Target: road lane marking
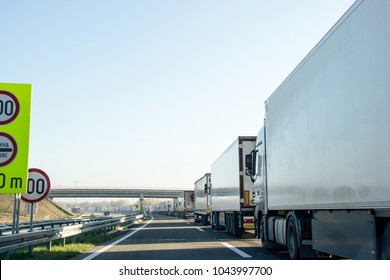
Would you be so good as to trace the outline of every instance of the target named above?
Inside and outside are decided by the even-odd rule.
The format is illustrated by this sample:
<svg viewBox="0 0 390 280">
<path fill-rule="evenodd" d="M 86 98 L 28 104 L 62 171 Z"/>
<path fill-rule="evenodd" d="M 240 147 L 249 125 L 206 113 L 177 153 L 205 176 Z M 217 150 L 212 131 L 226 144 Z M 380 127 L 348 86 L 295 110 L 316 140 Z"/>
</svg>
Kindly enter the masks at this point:
<svg viewBox="0 0 390 280">
<path fill-rule="evenodd" d="M 191 223 L 189 222 L 186 223 L 189 225 L 191 225 Z"/>
<path fill-rule="evenodd" d="M 202 232 L 204 232 L 204 230 L 200 228 L 195 228 L 198 230 Z"/>
<path fill-rule="evenodd" d="M 222 242 L 221 244 L 233 251 L 239 255 L 244 258 L 251 258 L 253 257 L 249 255 L 237 248 L 228 243 Z"/>
<path fill-rule="evenodd" d="M 119 243 L 128 238 L 140 230 L 148 225 L 153 221 L 153 216 L 150 221 L 141 227 L 138 228 L 131 232 L 125 236 L 104 247 L 97 251 L 91 254 L 84 258 L 82 259 L 85 260 L 91 260 L 97 256 L 102 253 Z"/>
</svg>

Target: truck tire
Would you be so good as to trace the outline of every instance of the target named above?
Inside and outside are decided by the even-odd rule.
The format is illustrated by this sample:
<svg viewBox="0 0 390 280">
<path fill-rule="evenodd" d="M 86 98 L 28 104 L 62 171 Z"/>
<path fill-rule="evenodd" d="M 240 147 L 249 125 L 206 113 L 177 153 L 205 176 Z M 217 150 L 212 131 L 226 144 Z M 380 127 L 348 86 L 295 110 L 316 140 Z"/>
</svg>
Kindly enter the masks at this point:
<svg viewBox="0 0 390 280">
<path fill-rule="evenodd" d="M 381 258 L 384 260 L 390 260 L 390 221 L 389 221 L 384 231 L 382 240 L 381 251 Z"/>
<path fill-rule="evenodd" d="M 225 214 L 225 223 L 226 231 L 228 234 L 232 234 L 232 226 L 230 214 Z"/>
<path fill-rule="evenodd" d="M 202 221 L 201 221 L 203 225 L 205 225 L 206 227 L 207 223 L 207 215 L 202 215 Z"/>
<path fill-rule="evenodd" d="M 290 259 L 295 260 L 299 259 L 300 258 L 299 237 L 296 220 L 294 217 L 290 217 L 288 221 L 287 228 L 287 245 L 289 253 Z"/>
<path fill-rule="evenodd" d="M 260 217 L 262 218 L 259 220 L 257 220 L 257 228 L 258 240 L 259 238 L 262 244 L 262 246 L 264 245 L 265 247 L 265 242 L 264 225 L 264 217 Z"/>
<path fill-rule="evenodd" d="M 219 218 L 219 212 L 213 212 L 213 219 L 215 227 L 215 230 L 220 230 L 221 228 Z"/>
<path fill-rule="evenodd" d="M 231 218 L 232 226 L 232 235 L 236 237 L 240 237 L 242 236 L 244 232 L 242 228 L 239 227 L 240 220 L 239 218 L 239 214 L 235 213 L 233 214 L 232 215 L 232 220 Z"/>
</svg>

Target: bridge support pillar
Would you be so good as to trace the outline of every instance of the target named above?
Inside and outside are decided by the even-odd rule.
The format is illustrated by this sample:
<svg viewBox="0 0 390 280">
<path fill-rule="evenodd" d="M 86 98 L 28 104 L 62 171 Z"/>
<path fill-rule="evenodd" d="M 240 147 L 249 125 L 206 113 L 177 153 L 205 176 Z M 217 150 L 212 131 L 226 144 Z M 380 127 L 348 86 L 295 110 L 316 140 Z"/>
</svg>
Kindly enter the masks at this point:
<svg viewBox="0 0 390 280">
<path fill-rule="evenodd" d="M 144 204 L 143 206 L 144 202 L 144 195 L 145 194 L 141 193 L 139 198 L 140 204 L 140 210 L 141 212 L 144 211 Z"/>
</svg>

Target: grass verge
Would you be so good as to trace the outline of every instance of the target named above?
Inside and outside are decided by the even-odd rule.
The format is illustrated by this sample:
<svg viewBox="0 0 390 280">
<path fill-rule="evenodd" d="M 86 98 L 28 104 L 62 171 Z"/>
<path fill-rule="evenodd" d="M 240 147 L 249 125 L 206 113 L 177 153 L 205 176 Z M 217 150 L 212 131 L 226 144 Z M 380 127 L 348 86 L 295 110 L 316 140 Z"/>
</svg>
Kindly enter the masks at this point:
<svg viewBox="0 0 390 280">
<path fill-rule="evenodd" d="M 51 251 L 49 251 L 45 245 L 34 246 L 32 257 L 28 252 L 28 248 L 18 250 L 8 256 L 10 260 L 65 260 L 70 259 L 81 253 L 85 252 L 102 243 L 109 240 L 114 238 L 117 235 L 109 235 L 97 234 L 95 235 L 77 236 L 75 243 L 70 243 L 74 241 L 72 237 L 65 238 L 65 246 L 62 246 L 60 240 L 53 241 L 52 244 Z"/>
</svg>

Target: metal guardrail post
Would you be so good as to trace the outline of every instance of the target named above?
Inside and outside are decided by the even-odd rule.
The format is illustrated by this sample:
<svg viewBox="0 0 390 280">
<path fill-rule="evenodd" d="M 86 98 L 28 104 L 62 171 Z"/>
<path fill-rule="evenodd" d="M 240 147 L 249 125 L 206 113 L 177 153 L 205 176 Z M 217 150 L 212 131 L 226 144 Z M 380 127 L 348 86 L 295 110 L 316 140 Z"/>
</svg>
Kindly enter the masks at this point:
<svg viewBox="0 0 390 280">
<path fill-rule="evenodd" d="M 28 249 L 28 254 L 31 256 L 33 256 L 33 246 L 29 246 Z"/>
<path fill-rule="evenodd" d="M 50 241 L 46 243 L 46 247 L 49 252 L 52 250 L 52 241 Z"/>
</svg>

